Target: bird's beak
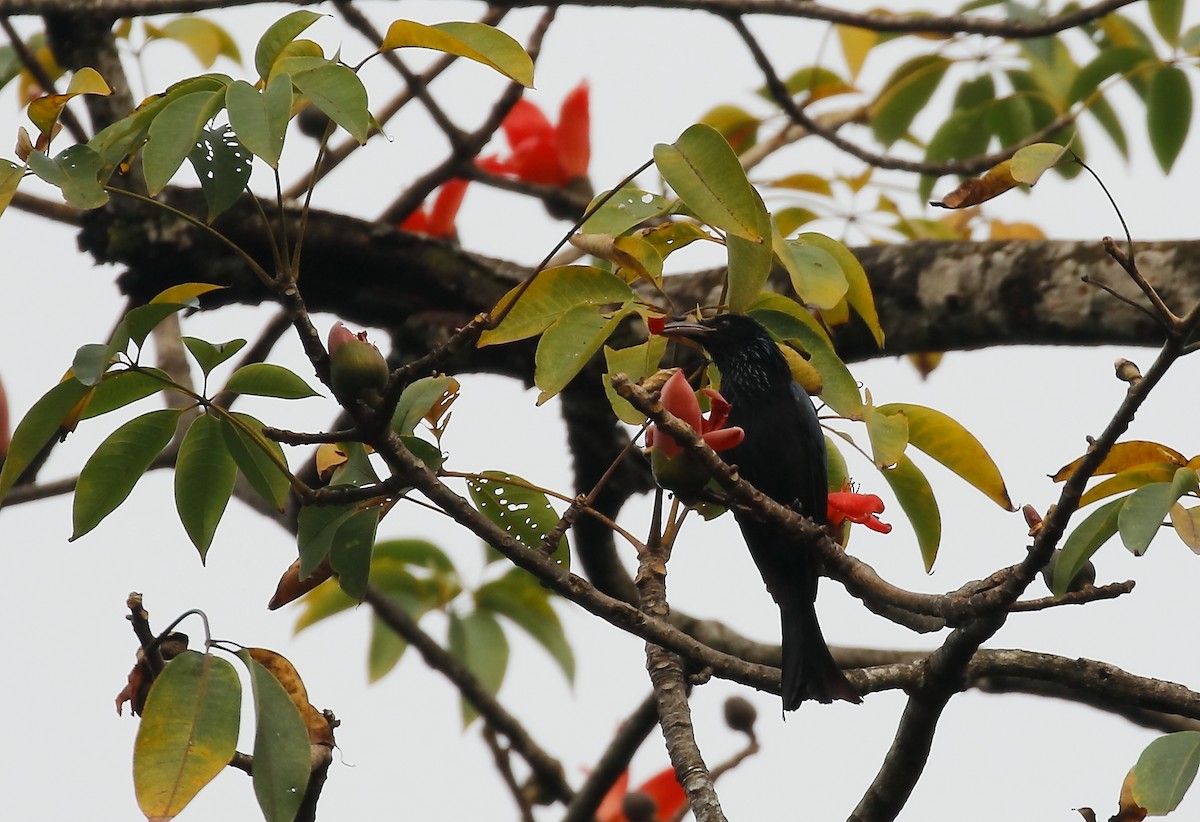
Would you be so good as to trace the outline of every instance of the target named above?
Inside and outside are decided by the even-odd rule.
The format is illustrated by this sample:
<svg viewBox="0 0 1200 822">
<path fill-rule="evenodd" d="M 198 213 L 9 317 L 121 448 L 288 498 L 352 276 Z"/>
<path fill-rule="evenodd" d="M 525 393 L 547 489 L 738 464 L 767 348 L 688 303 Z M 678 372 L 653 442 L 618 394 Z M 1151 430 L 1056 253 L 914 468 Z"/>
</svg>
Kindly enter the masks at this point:
<svg viewBox="0 0 1200 822">
<path fill-rule="evenodd" d="M 666 324 L 660 332 L 661 336 L 677 339 L 693 341 L 699 343 L 703 341 L 707 335 L 711 334 L 713 329 L 700 323 L 689 321 L 680 321 Z"/>
</svg>

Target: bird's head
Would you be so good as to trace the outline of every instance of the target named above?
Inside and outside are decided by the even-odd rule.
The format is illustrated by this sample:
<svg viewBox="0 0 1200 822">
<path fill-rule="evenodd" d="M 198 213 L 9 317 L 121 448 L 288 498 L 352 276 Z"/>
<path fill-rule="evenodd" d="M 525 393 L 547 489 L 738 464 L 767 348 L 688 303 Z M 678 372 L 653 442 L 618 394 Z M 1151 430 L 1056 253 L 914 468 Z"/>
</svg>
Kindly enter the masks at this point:
<svg viewBox="0 0 1200 822">
<path fill-rule="evenodd" d="M 790 384 L 791 378 L 787 363 L 768 331 L 756 320 L 744 314 L 725 313 L 696 322 L 690 321 L 667 323 L 660 334 L 672 338 L 692 341 L 706 350 L 726 381 L 732 374 L 743 390 L 751 390 L 755 385 L 765 387 L 780 379 Z"/>
</svg>

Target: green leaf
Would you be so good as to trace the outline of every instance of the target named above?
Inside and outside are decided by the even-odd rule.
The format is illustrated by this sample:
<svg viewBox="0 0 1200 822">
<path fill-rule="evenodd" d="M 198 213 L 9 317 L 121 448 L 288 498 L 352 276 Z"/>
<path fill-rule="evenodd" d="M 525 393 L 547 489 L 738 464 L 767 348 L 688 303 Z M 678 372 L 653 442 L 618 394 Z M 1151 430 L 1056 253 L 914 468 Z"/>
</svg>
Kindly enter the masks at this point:
<svg viewBox="0 0 1200 822">
<path fill-rule="evenodd" d="M 1200 762 L 1200 731 L 1180 731 L 1163 736 L 1153 741 L 1145 748 L 1127 778 L 1127 783 L 1132 780 L 1132 794 L 1134 801 L 1150 815 L 1161 816 L 1174 811 L 1194 781 Z"/>
<path fill-rule="evenodd" d="M 1154 58 L 1153 53 L 1144 51 L 1140 48 L 1127 46 L 1102 49 L 1089 63 L 1082 67 L 1074 79 L 1065 102 L 1070 105 L 1086 98 L 1095 92 L 1104 81 L 1115 75 L 1126 75 L 1134 71 L 1137 67 Z"/>
<path fill-rule="evenodd" d="M 190 306 L 182 302 L 153 302 L 134 308 L 127 312 L 121 322 L 124 332 L 139 348 L 143 345 L 146 338 L 156 326 L 168 317 Z"/>
<path fill-rule="evenodd" d="M 253 154 L 263 159 L 273 168 L 277 169 L 292 108 L 292 81 L 289 74 L 275 74 L 261 93 L 253 86 L 243 81 L 236 81 L 227 89 L 226 100 L 230 125 L 241 143 Z"/>
<path fill-rule="evenodd" d="M 65 434 L 63 427 L 75 408 L 89 394 L 89 388 L 73 378 L 67 378 L 52 388 L 34 403 L 13 432 L 7 455 L 0 470 L 0 501 L 49 442 Z"/>
<path fill-rule="evenodd" d="M 1156 157 L 1164 172 L 1169 172 L 1186 141 L 1191 122 L 1192 108 L 1192 91 L 1187 75 L 1180 69 L 1171 65 L 1164 65 L 1155 70 L 1150 81 L 1146 98 L 1148 135 Z"/>
<path fill-rule="evenodd" d="M 449 648 L 464 664 L 489 692 L 495 694 L 502 684 L 508 661 L 509 647 L 503 631 L 494 617 L 487 613 L 478 612 L 462 617 L 451 611 L 449 625 Z M 462 706 L 464 728 L 479 715 L 464 698 Z"/>
<path fill-rule="evenodd" d="M 365 143 L 369 135 L 370 119 L 365 88 L 356 74 L 347 67 L 327 61 L 323 64 L 307 71 L 293 72 L 292 81 L 297 89 L 332 120 L 347 131 L 361 144 Z"/>
<path fill-rule="evenodd" d="M 95 388 L 80 418 L 81 420 L 96 417 L 120 408 L 166 389 L 170 382 L 170 377 L 157 369 L 139 369 L 113 370 L 106 373 L 101 381 Z"/>
<path fill-rule="evenodd" d="M 236 750 L 241 711 L 241 686 L 236 671 L 228 661 L 188 649 L 169 661 L 151 687 L 137 733 L 133 758 L 134 787 L 139 807 L 149 820 L 168 820 L 177 815 L 205 785 L 226 767 Z"/>
<path fill-rule="evenodd" d="M 207 218 L 210 222 L 233 205 L 245 189 L 252 172 L 252 157 L 228 125 L 215 128 L 201 130 L 194 148 L 186 155 L 198 179 L 208 207 Z"/>
<path fill-rule="evenodd" d="M 411 435 L 419 423 L 457 382 L 451 377 L 443 375 L 416 380 L 405 388 L 401 395 L 392 418 L 391 426 L 396 433 L 403 435 Z"/>
<path fill-rule="evenodd" d="M 1001 146 L 1006 148 L 1022 141 L 1034 131 L 1033 116 L 1030 103 L 1022 94 L 1016 94 L 996 100 L 986 108 L 984 118 L 989 130 L 998 138 Z"/>
<path fill-rule="evenodd" d="M 253 781 L 256 798 L 267 822 L 292 822 L 305 795 L 311 769 L 311 747 L 306 723 L 297 706 L 280 681 L 266 668 L 252 657 L 249 650 L 243 648 L 235 653 L 249 669 L 255 713 L 255 729 Z"/>
<path fill-rule="evenodd" d="M 950 65 L 950 61 L 938 55 L 923 55 L 911 59 L 897 68 L 883 86 L 877 98 L 871 104 L 868 111 L 871 126 L 875 139 L 887 147 L 905 136 L 915 118 L 930 100 Z"/>
<path fill-rule="evenodd" d="M 1197 473 L 1189 468 L 1178 468 L 1171 483 L 1152 483 L 1141 487 L 1128 496 L 1118 518 L 1118 530 L 1126 548 L 1136 556 L 1144 554 L 1153 538 L 1158 534 L 1171 507 L 1186 493 L 1197 490 Z"/>
<path fill-rule="evenodd" d="M 12 200 L 25 173 L 25 169 L 7 160 L 0 159 L 0 215 L 4 212 Z"/>
<path fill-rule="evenodd" d="M 785 239 L 776 234 L 773 247 L 775 254 L 783 264 L 789 275 L 794 289 L 804 303 L 823 309 L 835 308 L 847 294 L 848 281 L 835 257 L 819 245 L 808 242 L 806 238 L 819 235 L 805 234 L 796 239 Z"/>
<path fill-rule="evenodd" d="M 67 148 L 51 159 L 41 151 L 32 151 L 27 160 L 28 168 L 41 179 L 60 189 L 65 200 L 69 205 L 82 209 L 94 209 L 108 203 L 108 194 L 104 191 L 100 176 L 104 166 L 101 156 L 87 145 L 76 145 Z"/>
<path fill-rule="evenodd" d="M 534 382 L 541 391 L 536 402 L 540 405 L 560 392 L 581 370 L 617 328 L 623 319 L 636 311 L 627 303 L 607 317 L 593 306 L 579 305 L 566 312 L 543 333 L 536 350 Z"/>
<path fill-rule="evenodd" d="M 222 416 L 222 433 L 225 443 L 239 470 L 249 483 L 262 498 L 280 512 L 284 511 L 291 486 L 289 476 L 281 466 L 288 464 L 280 443 L 265 438 L 262 434 L 264 423 L 247 414 L 234 412 L 229 415 L 237 421 L 236 423 Z"/>
<path fill-rule="evenodd" d="M 1200 24 L 1191 27 L 1185 32 L 1180 41 L 1180 48 L 1188 55 L 1193 57 L 1200 56 Z"/>
<path fill-rule="evenodd" d="M 196 361 L 205 377 L 209 375 L 212 370 L 232 357 L 246 345 L 246 339 L 235 339 L 221 344 L 213 344 L 198 338 L 189 336 L 182 336 L 181 340 Z"/>
<path fill-rule="evenodd" d="M 550 505 L 544 493 L 532 489 L 529 483 L 517 476 L 498 471 L 487 471 L 467 481 L 471 498 L 482 514 L 527 548 L 540 551 L 544 537 L 559 523 L 560 517 Z M 571 566 L 568 540 L 564 534 L 551 557 L 566 570 Z"/>
<path fill-rule="evenodd" d="M 150 124 L 146 143 L 142 152 L 142 160 L 148 193 L 154 197 L 166 186 L 184 161 L 192 152 L 206 123 L 213 117 L 223 104 L 224 97 L 223 89 L 216 91 L 199 91 L 184 95 L 167 103 Z"/>
<path fill-rule="evenodd" d="M 940 546 L 941 528 L 940 511 L 931 487 L 924 475 L 907 456 L 901 456 L 894 467 L 881 472 L 891 487 L 901 507 L 910 521 L 916 534 L 926 572 L 931 572 Z"/>
<path fill-rule="evenodd" d="M 114 361 L 115 352 L 110 345 L 103 344 L 85 344 L 78 349 L 72 362 L 71 370 L 77 380 L 90 387 L 97 385 Z"/>
<path fill-rule="evenodd" d="M 794 301 L 780 295 L 764 295 L 754 305 L 748 313 L 765 326 L 779 340 L 795 340 L 810 355 L 812 364 L 821 375 L 823 384 L 821 399 L 839 415 L 854 419 L 860 415 L 863 405 L 860 390 L 856 381 L 808 312 Z"/>
<path fill-rule="evenodd" d="M 656 370 L 666 350 L 667 338 L 657 335 L 651 335 L 646 342 L 622 349 L 615 349 L 605 346 L 606 373 L 603 382 L 604 390 L 615 413 L 621 421 L 631 425 L 640 425 L 646 420 L 645 416 L 614 391 L 611 381 L 611 375 L 624 372 L 633 382 L 638 382 Z"/>
<path fill-rule="evenodd" d="M 390 25 L 379 51 L 387 51 L 403 47 L 422 47 L 467 58 L 492 68 L 503 75 L 527 88 L 533 88 L 534 62 L 517 41 L 495 27 L 481 23 L 467 22 L 450 22 L 429 26 L 407 20 L 396 20 Z"/>
<path fill-rule="evenodd" d="M 908 419 L 908 437 L 910 443 L 958 475 L 1006 510 L 1015 510 L 998 467 L 983 446 L 968 430 L 955 420 L 941 412 L 923 406 L 903 403 L 881 405 L 877 410 L 885 414 L 903 413 Z"/>
<path fill-rule="evenodd" d="M 603 204 L 585 221 L 580 230 L 586 234 L 605 234 L 619 236 L 648 220 L 664 216 L 672 212 L 673 206 L 671 202 L 661 195 L 642 190 L 632 185 L 627 185 L 610 196 L 610 192 L 604 192 L 596 196 L 589 206 L 589 210 L 603 199 Z"/>
<path fill-rule="evenodd" d="M 744 311 L 762 292 L 770 273 L 773 262 L 772 243 L 747 240 L 735 234 L 726 234 L 726 244 L 728 253 L 727 276 L 727 302 L 733 311 Z M 750 189 L 757 206 L 755 231 L 764 238 L 773 236 L 773 223 L 757 191 Z"/>
<path fill-rule="evenodd" d="M 368 681 L 373 684 L 388 674 L 399 662 L 408 647 L 407 641 L 394 631 L 373 611 L 371 621 L 371 630 L 368 648 Z M 413 613 L 406 605 L 401 605 L 417 621 L 423 613 Z M 393 596 L 397 603 L 401 601 L 399 597 Z"/>
<path fill-rule="evenodd" d="M 1172 47 L 1179 46 L 1185 0 L 1148 0 L 1148 7 L 1153 24 L 1166 43 Z"/>
<path fill-rule="evenodd" d="M 1126 491 L 1133 490 L 1152 483 L 1169 483 L 1174 477 L 1179 465 L 1169 462 L 1143 464 L 1125 469 L 1098 483 L 1081 496 L 1079 504 L 1081 508 L 1099 500 Z"/>
<path fill-rule="evenodd" d="M 304 505 L 299 511 L 297 523 L 297 540 L 300 563 L 299 574 L 301 579 L 307 578 L 313 571 L 329 554 L 331 545 L 339 527 L 358 511 L 358 505 L 353 503 L 330 506 Z"/>
<path fill-rule="evenodd" d="M 332 569 L 338 574 L 339 584 L 343 591 L 352 598 L 361 601 L 365 596 L 370 570 L 372 551 L 379 519 L 379 511 L 375 506 L 356 511 L 337 527 L 330 544 L 329 555 Z"/>
<path fill-rule="evenodd" d="M 218 525 L 231 496 L 236 478 L 236 464 L 225 443 L 220 424 L 215 416 L 204 414 L 195 419 L 183 437 L 176 464 L 175 481 L 175 497 L 178 514 L 186 532 L 204 560 Z"/>
<path fill-rule="evenodd" d="M 323 16 L 304 9 L 291 12 L 270 26 L 260 39 L 257 45 L 255 55 L 255 67 L 261 79 L 267 80 L 276 61 L 287 46 L 301 33 Z"/>
<path fill-rule="evenodd" d="M 695 124 L 684 131 L 674 144 L 659 144 L 654 147 L 654 162 L 666 181 L 690 210 L 703 222 L 753 243 L 765 243 L 768 238 L 762 232 L 764 208 L 761 201 L 747 179 L 736 154 L 722 135 L 710 126 Z"/>
<path fill-rule="evenodd" d="M 1048 169 L 1057 165 L 1065 159 L 1071 159 L 1066 147 L 1055 143 L 1035 143 L 1024 147 L 1015 152 L 1010 162 L 1010 174 L 1016 182 L 1033 186 Z"/>
<path fill-rule="evenodd" d="M 230 378 L 224 390 L 235 393 L 272 397 L 283 399 L 300 399 L 319 396 L 305 381 L 289 369 L 269 363 L 251 363 L 237 369 Z"/>
<path fill-rule="evenodd" d="M 1095 510 L 1076 527 L 1063 544 L 1062 551 L 1056 562 L 1051 590 L 1055 596 L 1060 596 L 1067 591 L 1071 582 L 1101 546 L 1117 533 L 1120 514 L 1129 497 L 1124 497 L 1112 501 Z"/>
<path fill-rule="evenodd" d="M 478 343 L 480 347 L 520 340 L 540 334 L 568 311 L 580 305 L 598 306 L 631 303 L 636 297 L 628 284 L 613 274 L 591 266 L 561 266 L 544 270 L 520 296 L 513 308 L 496 328 L 483 332 Z M 491 312 L 494 316 L 518 295 L 519 286 L 509 291 Z"/>
<path fill-rule="evenodd" d="M 501 577 L 482 586 L 475 593 L 475 601 L 477 609 L 495 612 L 510 619 L 524 630 L 544 648 L 558 664 L 569 682 L 574 682 L 575 664 L 573 652 L 567 640 L 560 621 L 550 602 L 550 595 L 529 572 L 519 568 L 512 568 Z"/>
<path fill-rule="evenodd" d="M 901 412 L 885 412 L 870 405 L 870 398 L 868 393 L 868 403 L 864 408 L 864 420 L 866 424 L 872 452 L 872 459 L 877 468 L 883 469 L 896 464 L 903 455 L 909 442 L 909 424 L 906 415 Z"/>
<path fill-rule="evenodd" d="M 73 533 L 70 539 L 74 540 L 89 532 L 128 497 L 137 482 L 172 439 L 182 411 L 178 409 L 164 409 L 147 413 L 122 425 L 104 440 L 84 465 L 76 485 L 73 507 Z"/>
</svg>

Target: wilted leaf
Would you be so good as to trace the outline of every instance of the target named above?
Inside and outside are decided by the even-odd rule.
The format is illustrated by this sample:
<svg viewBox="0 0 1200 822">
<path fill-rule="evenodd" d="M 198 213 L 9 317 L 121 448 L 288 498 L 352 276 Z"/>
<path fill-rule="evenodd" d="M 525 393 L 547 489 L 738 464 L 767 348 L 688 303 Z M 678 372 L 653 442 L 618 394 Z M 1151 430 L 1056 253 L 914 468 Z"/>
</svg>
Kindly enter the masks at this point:
<svg viewBox="0 0 1200 822">
<path fill-rule="evenodd" d="M 392 418 L 391 427 L 400 435 L 411 435 L 418 424 L 430 414 L 433 409 L 442 406 L 442 415 L 458 396 L 459 384 L 455 378 L 444 375 L 419 379 L 407 386 L 402 393 Z"/>
<path fill-rule="evenodd" d="M 229 662 L 209 655 L 187 650 L 170 660 L 150 689 L 135 742 L 133 762 L 134 787 L 139 807 L 151 822 L 173 819 L 228 763 L 236 750 L 241 710 L 241 686 L 236 672 Z"/>
<path fill-rule="evenodd" d="M 288 697 L 304 719 L 308 730 L 309 741 L 315 744 L 333 744 L 332 734 L 327 720 L 309 701 L 306 688 L 298 672 L 289 660 L 276 652 L 261 648 L 251 647 L 243 650 L 246 654 L 265 669 L 282 686 Z"/>
<path fill-rule="evenodd" d="M 1186 508 L 1177 502 L 1169 510 L 1170 521 L 1180 539 L 1195 553 L 1200 554 L 1200 507 Z"/>
</svg>

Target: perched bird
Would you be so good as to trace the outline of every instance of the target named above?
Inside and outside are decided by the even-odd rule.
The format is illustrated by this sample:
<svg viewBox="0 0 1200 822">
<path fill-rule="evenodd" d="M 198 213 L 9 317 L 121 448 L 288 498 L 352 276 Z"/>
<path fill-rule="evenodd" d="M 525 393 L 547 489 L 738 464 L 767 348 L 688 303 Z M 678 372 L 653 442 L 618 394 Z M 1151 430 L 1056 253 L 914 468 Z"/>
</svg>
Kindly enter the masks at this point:
<svg viewBox="0 0 1200 822">
<path fill-rule="evenodd" d="M 721 374 L 720 393 L 731 403 L 728 425 L 741 427 L 746 435 L 741 443 L 721 454 L 728 463 L 736 465 L 742 478 L 766 495 L 823 525 L 827 515 L 827 476 L 824 438 L 815 410 L 806 392 L 793 380 L 786 360 L 765 328 L 750 316 L 724 314 L 698 322 L 667 323 L 661 334 L 694 341 L 708 352 Z M 814 610 L 818 575 L 811 547 L 776 525 L 735 510 L 735 518 L 767 588 L 781 609 L 783 709 L 794 710 L 807 698 L 826 703 L 838 699 L 861 703 L 861 696 L 847 680 L 827 648 Z"/>
</svg>

